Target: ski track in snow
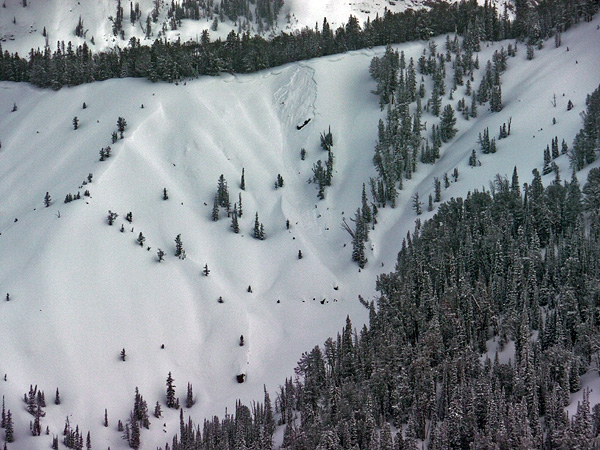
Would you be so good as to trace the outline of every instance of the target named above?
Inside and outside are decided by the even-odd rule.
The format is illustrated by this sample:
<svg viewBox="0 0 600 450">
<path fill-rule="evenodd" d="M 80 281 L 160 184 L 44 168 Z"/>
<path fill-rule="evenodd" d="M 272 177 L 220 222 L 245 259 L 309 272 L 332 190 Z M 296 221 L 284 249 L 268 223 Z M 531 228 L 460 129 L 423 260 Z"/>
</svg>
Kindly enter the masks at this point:
<svg viewBox="0 0 600 450">
<path fill-rule="evenodd" d="M 317 96 L 317 85 L 314 76 L 315 72 L 313 68 L 305 65 L 298 64 L 288 82 L 277 90 L 274 95 L 274 99 L 283 122 L 286 126 L 302 126 L 306 120 L 313 120 L 315 116 L 315 104 Z"/>
</svg>

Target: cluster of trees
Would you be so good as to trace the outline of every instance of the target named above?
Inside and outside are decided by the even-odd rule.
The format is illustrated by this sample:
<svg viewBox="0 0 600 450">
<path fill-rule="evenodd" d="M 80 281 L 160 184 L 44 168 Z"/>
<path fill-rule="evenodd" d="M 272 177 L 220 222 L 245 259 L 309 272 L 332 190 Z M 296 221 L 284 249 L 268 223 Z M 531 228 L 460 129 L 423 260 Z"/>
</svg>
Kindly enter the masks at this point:
<svg viewBox="0 0 600 450">
<path fill-rule="evenodd" d="M 571 164 L 574 170 L 579 170 L 585 166 L 595 161 L 597 157 L 597 153 L 600 148 L 600 86 L 586 97 L 586 110 L 583 114 L 583 126 L 576 136 L 569 154 Z"/>
<path fill-rule="evenodd" d="M 231 205 L 228 184 L 222 173 L 217 181 L 217 191 L 214 198 L 211 216 L 213 221 L 218 221 L 221 207 L 225 209 L 227 216 L 231 218 L 231 227 L 234 233 L 238 234 L 240 231 L 239 220 L 243 215 L 243 208 L 241 191 L 238 194 L 238 202 L 234 203 L 232 210 Z M 240 189 L 245 190 L 245 176 L 244 169 L 242 169 Z M 280 181 L 282 187 L 283 185 L 283 179 L 279 174 L 276 188 Z M 263 231 L 262 239 L 264 239 L 264 226 Z"/>
<path fill-rule="evenodd" d="M 151 46 L 143 45 L 133 37 L 125 48 L 118 47 L 104 52 L 93 53 L 85 42 L 76 48 L 70 43 L 59 42 L 53 52 L 49 46 L 41 50 L 32 49 L 26 58 L 0 50 L 0 80 L 15 81 L 28 81 L 37 86 L 56 89 L 110 78 L 137 77 L 174 82 L 183 78 L 204 75 L 216 75 L 223 71 L 240 73 L 251 72 L 292 62 L 362 48 L 429 38 L 444 33 L 455 32 L 465 37 L 467 53 L 477 49 L 481 40 L 495 40 L 518 38 L 538 43 L 552 35 L 557 35 L 582 19 L 589 20 L 598 9 L 598 0 L 583 0 L 579 2 L 550 1 L 533 4 L 521 0 L 517 1 L 515 22 L 511 23 L 506 7 L 501 15 L 495 6 L 486 1 L 482 7 L 475 2 L 464 0 L 455 4 L 438 2 L 425 9 L 393 13 L 388 11 L 382 16 L 360 25 L 356 17 L 350 16 L 347 23 L 333 30 L 325 18 L 321 28 L 307 28 L 290 33 L 283 32 L 268 40 L 259 35 L 232 31 L 225 40 L 211 41 L 208 31 L 203 32 L 199 42 L 170 43 L 157 38 Z M 184 17 L 196 18 L 198 9 L 216 8 L 211 0 L 185 0 L 181 4 L 173 3 L 169 11 L 175 25 Z M 281 8 L 282 0 L 256 0 L 257 20 L 268 25 Z M 119 0 L 113 22 L 116 33 L 123 36 L 122 21 L 122 8 Z M 146 20 L 146 38 L 150 37 L 151 23 L 158 20 L 158 1 L 154 11 Z M 234 17 L 238 1 L 230 0 L 223 5 Z M 457 75 L 459 81 L 461 68 Z"/>
<path fill-rule="evenodd" d="M 375 57 L 370 64 L 370 73 L 377 83 L 376 93 L 380 99 L 379 103 L 382 108 L 387 104 L 387 114 L 386 121 L 380 120 L 378 126 L 378 138 L 373 161 L 379 177 L 370 181 L 373 198 L 379 205 L 384 206 L 389 203 L 393 208 L 404 178 L 410 179 L 416 168 L 417 158 L 422 146 L 421 99 L 416 90 L 416 75 L 413 59 L 407 64 L 403 52 L 399 53 L 388 46 L 382 58 Z M 439 157 L 439 149 L 430 149 L 428 145 L 423 147 L 423 160 L 429 162 Z M 411 115 L 410 104 L 416 101 L 417 105 L 415 113 Z"/>
<path fill-rule="evenodd" d="M 248 29 L 251 23 L 255 22 L 259 32 L 273 28 L 277 20 L 280 11 L 284 4 L 284 0 L 223 0 L 217 4 L 212 0 L 184 0 L 180 2 L 172 1 L 167 11 L 167 16 L 171 29 L 175 30 L 180 27 L 183 19 L 201 20 L 202 19 L 216 19 L 217 23 L 228 19 L 234 22 L 238 22 L 242 28 Z"/>
<path fill-rule="evenodd" d="M 534 6 L 525 0 L 515 0 L 515 19 L 512 25 L 512 32 L 517 36 L 533 45 L 540 45 L 541 41 L 553 36 L 558 36 L 556 42 L 560 46 L 560 33 L 583 20 L 589 22 L 598 10 L 599 5 L 597 0 L 583 0 L 576 2 L 553 0 L 539 3 Z"/>
<path fill-rule="evenodd" d="M 63 442 L 66 447 L 70 449 L 79 450 L 84 450 L 84 440 L 83 433 L 79 431 L 79 427 L 77 424 L 74 429 L 70 423 L 68 416 L 67 416 L 63 433 Z M 91 442 L 91 435 L 88 430 L 85 446 L 86 450 L 91 450 L 92 447 Z M 59 446 L 58 441 L 58 436 L 53 437 L 52 448 L 58 450 Z"/>
<path fill-rule="evenodd" d="M 365 246 L 369 236 L 369 230 L 374 228 L 377 222 L 376 218 L 378 210 L 376 205 L 372 203 L 370 205 L 367 198 L 366 187 L 364 183 L 363 184 L 361 199 L 361 207 L 357 208 L 354 218 L 350 219 L 354 222 L 354 230 L 344 219 L 341 226 L 348 232 L 352 239 L 352 260 L 358 264 L 361 269 L 365 266 L 368 260 L 365 254 Z"/>
<path fill-rule="evenodd" d="M 479 104 L 483 104 L 489 101 L 490 110 L 493 112 L 498 112 L 502 110 L 502 97 L 500 75 L 507 69 L 507 64 L 508 52 L 502 47 L 500 51 L 495 51 L 493 58 L 493 62 L 487 61 L 484 75 L 481 80 L 477 93 L 477 100 Z M 510 54 L 514 56 L 517 54 L 511 50 Z"/>
<path fill-rule="evenodd" d="M 193 423 L 190 417 L 185 421 L 183 409 L 180 413 L 180 433 L 174 436 L 171 443 L 166 443 L 164 450 L 183 450 L 195 448 L 210 449 L 226 448 L 233 449 L 239 449 L 258 448 L 267 450 L 273 448 L 273 436 L 276 426 L 274 409 L 271 402 L 269 394 L 265 388 L 264 401 L 255 403 L 250 407 L 237 402 L 234 414 L 226 414 L 222 419 L 216 416 L 209 420 L 205 419 L 203 425 Z"/>
<path fill-rule="evenodd" d="M 515 169 L 511 180 L 497 175 L 489 191 L 469 193 L 466 199 L 458 198 L 442 204 L 433 218 L 416 227 L 403 242 L 394 272 L 377 277 L 378 300 L 369 304 L 369 324 L 356 331 L 349 317 L 342 332 L 301 356 L 294 379 L 289 378 L 279 390 L 274 410 L 280 414 L 279 424 L 285 426 L 283 449 L 335 448 L 340 449 L 418 449 L 426 438 L 429 449 L 472 448 L 590 448 L 600 432 L 600 405 L 591 405 L 588 390 L 571 418 L 564 413 L 570 394 L 580 389 L 580 376 L 588 370 L 597 370 L 600 362 L 600 335 L 598 311 L 600 270 L 600 169 L 592 169 L 582 192 L 575 175 L 570 182 L 556 181 L 544 188 L 539 172 L 534 169 L 532 182 L 521 186 Z M 236 415 L 245 414 L 244 428 L 230 416 L 205 420 L 203 428 L 182 422 L 182 434 L 173 438 L 172 449 L 217 448 L 226 441 L 230 448 L 247 448 L 261 441 L 260 448 L 273 448 L 261 439 L 268 435 L 263 412 L 271 409 L 267 398 L 263 404 L 253 404 L 253 416 L 247 407 L 237 404 Z M 510 342 L 515 354 L 507 361 L 498 355 Z"/>
<path fill-rule="evenodd" d="M 322 149 L 328 153 L 328 157 L 325 163 L 320 159 L 314 164 L 312 169 L 313 175 L 309 181 L 316 184 L 318 189 L 318 193 L 317 195 L 320 200 L 325 198 L 324 192 L 326 187 L 331 186 L 333 175 L 333 169 L 334 155 L 332 150 L 333 144 L 333 136 L 330 127 L 327 132 L 322 133 L 320 137 Z"/>
<path fill-rule="evenodd" d="M 418 90 L 414 60 L 407 64 L 403 52 L 399 53 L 388 45 L 382 57 L 373 57 L 370 66 L 370 73 L 378 85 L 374 91 L 379 98 L 379 103 L 382 110 L 387 104 L 387 119 L 379 121 L 378 136 L 373 160 L 378 176 L 370 181 L 374 201 L 380 206 L 394 205 L 404 178 L 410 179 L 416 168 L 418 154 L 422 163 L 433 164 L 439 157 L 442 144 L 452 139 L 457 133 L 455 112 L 451 104 L 442 105 L 442 96 L 446 94 L 446 64 L 452 63 L 454 75 L 449 96 L 451 101 L 458 86 L 465 86 L 465 94 L 471 97 L 470 107 L 463 98 L 457 102 L 457 109 L 466 120 L 477 116 L 477 104 L 489 103 L 490 111 L 495 112 L 502 110 L 502 95 L 499 75 L 506 70 L 508 56 L 516 56 L 516 45 L 509 44 L 508 51 L 503 47 L 494 53 L 492 61 L 488 61 L 478 89 L 474 90 L 471 85 L 475 70 L 479 69 L 479 59 L 473 55 L 481 49 L 481 39 L 486 36 L 471 26 L 465 30 L 464 39 L 446 37 L 445 53 L 440 53 L 435 42 L 431 40 L 417 61 L 416 68 L 422 76 Z M 432 83 L 431 95 L 424 109 L 440 117 L 440 123 L 431 125 L 431 133 L 429 137 L 423 135 L 421 99 L 425 98 L 424 76 L 430 76 Z M 487 128 L 478 140 L 483 153 L 496 153 L 495 139 L 490 137 Z M 509 133 L 504 123 L 500 130 L 500 138 L 507 137 Z M 474 166 L 479 163 L 474 153 L 468 162 Z M 416 210 L 421 211 L 421 204 L 418 200 L 414 202 Z M 433 206 L 432 198 L 428 208 Z"/>
<path fill-rule="evenodd" d="M 251 72 L 292 62 L 362 48 L 421 39 L 448 32 L 467 33 L 480 39 L 513 37 L 508 16 L 499 17 L 494 6 L 479 6 L 474 2 L 463 2 L 453 5 L 439 3 L 426 10 L 410 10 L 400 13 L 386 12 L 384 16 L 368 21 L 361 27 L 357 19 L 351 15 L 347 23 L 333 30 L 325 18 L 321 28 L 308 28 L 292 33 L 281 33 L 268 40 L 247 31 L 243 33 L 230 32 L 226 39 L 211 41 L 208 31 L 203 32 L 199 42 L 169 43 L 157 38 L 151 46 L 141 45 L 139 38 L 131 38 L 125 48 L 118 47 L 104 52 L 93 53 L 86 43 L 76 47 L 71 43 L 58 42 L 54 51 L 49 47 L 39 50 L 32 49 L 27 57 L 0 51 L 0 80 L 17 81 L 28 81 L 37 86 L 56 89 L 109 78 L 132 77 L 144 77 L 154 81 L 163 80 L 173 82 L 183 78 L 217 74 L 223 71 L 240 73 Z M 269 0 L 268 4 L 281 2 Z"/>
<path fill-rule="evenodd" d="M 568 146 L 565 140 L 563 139 L 560 150 L 559 151 L 558 136 L 552 139 L 551 148 L 549 144 L 544 150 L 544 156 L 543 175 L 549 174 L 554 170 L 553 167 L 555 163 L 553 161 L 561 155 L 568 153 Z"/>
</svg>

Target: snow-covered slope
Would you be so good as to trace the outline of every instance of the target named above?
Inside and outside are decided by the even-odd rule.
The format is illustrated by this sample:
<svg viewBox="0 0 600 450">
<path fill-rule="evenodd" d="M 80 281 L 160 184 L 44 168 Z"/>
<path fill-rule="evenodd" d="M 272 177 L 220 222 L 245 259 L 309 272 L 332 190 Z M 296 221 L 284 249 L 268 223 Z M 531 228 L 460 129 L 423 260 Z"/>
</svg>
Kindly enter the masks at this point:
<svg viewBox="0 0 600 450">
<path fill-rule="evenodd" d="M 54 92 L 20 84 L 0 82 L 0 299 L 10 292 L 10 302 L 0 302 L 0 377 L 0 394 L 4 396 L 16 422 L 16 448 L 48 448 L 49 437 L 31 437 L 22 396 L 32 383 L 45 391 L 49 406 L 41 425 L 60 435 L 66 417 L 83 430 L 91 430 L 94 448 L 127 448 L 116 429 L 117 419 L 127 420 L 136 385 L 150 406 L 164 399 L 165 376 L 172 371 L 178 394 L 184 400 L 186 382 L 192 382 L 198 403 L 188 412 L 195 420 L 232 409 L 237 398 L 247 402 L 261 399 L 264 384 L 272 393 L 292 371 L 301 354 L 339 331 L 348 313 L 358 327 L 368 318 L 357 296 L 373 299 L 376 274 L 392 270 L 402 239 L 415 226 L 410 197 L 417 191 L 424 200 L 433 189 L 433 179 L 459 168 L 459 180 L 441 193 L 443 200 L 485 187 L 496 173 L 510 175 L 516 164 L 523 183 L 530 180 L 531 168 L 542 166 L 543 150 L 555 135 L 570 142 L 579 128 L 586 95 L 598 86 L 597 63 L 600 59 L 599 18 L 563 34 L 563 47 L 555 48 L 550 43 L 527 62 L 522 48 L 502 78 L 504 109 L 493 115 L 480 106 L 477 120 L 458 120 L 459 135 L 444 147 L 436 165 L 420 165 L 412 180 L 405 182 L 397 209 L 380 209 L 377 228 L 370 235 L 367 267 L 361 272 L 350 260 L 350 238 L 339 224 L 359 207 L 362 183 L 375 174 L 371 161 L 381 113 L 368 71 L 369 61 L 384 49 L 365 50 L 279 67 L 251 75 L 202 78 L 177 85 L 135 80 L 112 80 Z M 313 163 L 327 156 L 319 147 L 319 134 L 331 126 L 334 140 L 335 174 L 324 201 L 318 201 L 315 186 L 307 183 Z M 234 234 L 222 210 L 219 222 L 211 221 L 212 203 L 220 173 L 227 179 L 232 203 L 242 191 L 243 211 L 240 234 Z M 512 116 L 512 136 L 500 142 L 496 155 L 480 155 L 481 167 L 469 168 L 467 160 L 484 127 L 494 131 Z M 166 411 L 165 418 L 152 421 L 151 430 L 141 433 L 145 449 L 165 444 L 178 429 L 178 412 Z M 417 60 L 427 43 L 417 42 L 396 47 Z M 111 146 L 118 116 L 127 119 L 124 139 Z M 256 211 L 268 237 L 262 242 L 251 237 Z M 174 238 L 180 233 L 187 259 L 174 258 Z M 485 47 L 478 57 L 483 65 L 491 56 L 504 42 Z M 64 204 L 65 195 L 90 190 L 91 197 Z M 99 161 L 99 150 L 110 144 L 114 154 L 105 161 Z M 564 155 L 557 161 L 565 178 L 569 176 L 568 161 Z M 109 209 L 120 214 L 113 226 L 106 224 Z M 59 387 L 63 404 L 53 405 L 53 392 Z M 238 189 L 242 167 L 245 171 L 246 191 Z M 273 188 L 278 173 L 285 179 L 284 188 Z M 164 262 L 157 262 L 158 247 L 168 253 Z M 238 385 L 235 375 L 246 372 L 247 382 Z M 147 238 L 143 248 L 136 243 L 140 231 Z M 47 209 L 42 202 L 47 191 L 53 198 Z M 428 128 L 439 120 L 425 113 Z M 119 352 L 125 347 L 128 360 L 120 362 Z M 107 408 L 110 427 L 101 426 Z M 79 130 L 73 130 L 72 118 L 79 117 Z M 462 87 L 454 96 L 453 105 L 463 96 Z M 307 149 L 306 161 L 300 160 L 300 148 Z M 565 111 L 569 99 L 576 105 L 573 111 Z M 211 271 L 208 277 L 201 275 L 205 263 Z M 168 189 L 169 200 L 162 200 L 163 188 Z M 124 221 L 131 210 L 134 223 Z M 312 120 L 299 131 L 295 125 Z M 81 184 L 92 173 L 92 184 Z M 558 106 L 550 104 L 555 92 Z M 246 345 L 237 345 L 242 334 Z"/>
</svg>

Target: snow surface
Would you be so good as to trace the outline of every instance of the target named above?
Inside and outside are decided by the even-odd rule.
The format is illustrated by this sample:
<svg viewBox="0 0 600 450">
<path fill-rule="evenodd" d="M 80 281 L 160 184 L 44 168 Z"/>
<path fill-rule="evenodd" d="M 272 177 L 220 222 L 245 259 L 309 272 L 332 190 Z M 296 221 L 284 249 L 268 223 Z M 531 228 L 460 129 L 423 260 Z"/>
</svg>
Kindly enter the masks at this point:
<svg viewBox="0 0 600 450">
<path fill-rule="evenodd" d="M 91 430 L 94 448 L 127 449 L 115 427 L 118 419 L 127 420 L 137 386 L 151 408 L 157 400 L 163 402 L 167 372 L 171 371 L 184 404 L 186 382 L 193 383 L 197 404 L 185 413 L 197 421 L 233 409 L 236 401 L 262 400 L 264 384 L 274 400 L 276 388 L 290 375 L 301 354 L 342 329 L 348 314 L 357 328 L 367 321 L 368 313 L 356 298 L 374 299 L 375 275 L 393 270 L 397 251 L 415 219 L 410 197 L 417 191 L 425 202 L 433 187 L 433 178 L 460 169 L 459 181 L 442 192 L 442 200 L 465 195 L 470 190 L 487 188 L 495 173 L 510 176 L 516 164 L 523 184 L 531 180 L 531 169 L 542 166 L 543 150 L 555 135 L 570 143 L 580 126 L 586 95 L 599 86 L 600 18 L 563 34 L 562 48 L 549 43 L 528 62 L 521 46 L 502 77 L 504 109 L 494 115 L 481 106 L 477 120 L 458 119 L 459 134 L 443 148 L 436 165 L 419 165 L 413 179 L 404 183 L 397 209 L 381 208 L 376 230 L 370 234 L 367 267 L 361 272 L 350 260 L 350 237 L 339 225 L 359 207 L 362 183 L 375 175 L 372 158 L 380 112 L 368 68 L 372 56 L 383 54 L 383 48 L 357 51 L 270 69 L 252 75 L 205 77 L 177 85 L 132 79 L 104 81 L 55 92 L 17 83 L 0 82 L 0 299 L 10 292 L 10 302 L 0 301 L 0 374 L 8 378 L 0 387 L 17 425 L 15 448 L 43 449 L 50 445 L 49 437 L 30 437 L 23 395 L 32 383 L 45 391 L 49 406 L 41 425 L 55 435 L 61 434 L 66 416 L 83 431 Z M 219 174 L 228 180 L 232 203 L 237 200 L 242 167 L 246 177 L 240 235 L 233 234 L 227 217 L 212 223 L 210 215 Z M 319 147 L 319 134 L 332 126 L 336 171 L 324 201 L 317 201 L 315 185 L 308 184 L 313 163 L 327 156 Z M 470 169 L 467 161 L 481 131 L 488 126 L 493 134 L 512 116 L 512 135 L 499 143 L 496 155 L 479 155 L 482 166 Z M 164 419 L 151 419 L 151 429 L 141 432 L 144 449 L 164 445 L 178 430 L 178 412 L 164 408 Z M 108 146 L 119 115 L 128 121 L 125 138 L 112 145 L 113 157 L 98 162 L 100 148 Z M 427 43 L 415 42 L 395 47 L 417 60 Z M 266 227 L 266 241 L 251 238 L 255 211 Z M 495 50 L 509 43 L 485 45 L 479 57 L 482 68 Z M 92 197 L 63 204 L 65 194 L 89 189 Z M 174 238 L 181 233 L 187 259 L 174 258 Z M 571 177 L 566 156 L 558 159 L 563 178 Z M 120 214 L 112 228 L 105 220 L 109 209 Z M 61 389 L 62 405 L 53 405 L 55 387 Z M 286 180 L 283 189 L 273 188 L 278 173 Z M 147 238 L 144 249 L 135 243 L 140 231 Z M 46 209 L 42 200 L 48 190 L 54 202 Z M 156 249 L 168 252 L 164 262 L 157 263 Z M 235 375 L 247 372 L 247 382 L 238 385 Z M 424 114 L 429 128 L 440 119 Z M 127 362 L 119 361 L 120 349 L 126 348 Z M 123 220 L 128 211 L 133 212 L 133 225 Z M 461 87 L 452 100 L 453 105 L 464 95 Z M 80 119 L 78 131 L 71 126 L 74 115 Z M 107 408 L 110 427 L 101 426 Z M 300 161 L 300 148 L 307 149 L 306 161 Z M 201 274 L 205 263 L 211 271 L 207 278 Z M 90 172 L 94 182 L 81 185 Z M 551 104 L 553 93 L 558 97 L 556 109 Z M 171 198 L 162 201 L 165 186 Z M 576 109 L 566 112 L 568 99 Z M 435 39 L 442 49 L 445 36 Z M 588 168 L 578 178 L 584 183 Z M 295 126 L 312 119 L 303 129 Z M 238 346 L 242 334 L 247 345 Z"/>
</svg>

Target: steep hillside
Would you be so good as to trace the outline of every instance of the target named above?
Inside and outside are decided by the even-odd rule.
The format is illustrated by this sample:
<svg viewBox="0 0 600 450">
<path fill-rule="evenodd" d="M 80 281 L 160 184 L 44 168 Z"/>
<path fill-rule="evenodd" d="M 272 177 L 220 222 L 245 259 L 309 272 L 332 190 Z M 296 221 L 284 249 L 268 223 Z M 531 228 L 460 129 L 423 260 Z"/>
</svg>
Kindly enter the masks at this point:
<svg viewBox="0 0 600 450">
<path fill-rule="evenodd" d="M 442 200 L 486 187 L 495 173 L 510 175 L 515 165 L 525 181 L 534 167 L 542 167 L 543 150 L 555 135 L 570 143 L 580 126 L 586 95 L 598 86 L 596 68 L 600 55 L 599 18 L 564 33 L 561 48 L 549 43 L 528 62 L 521 47 L 502 78 L 504 110 L 495 114 L 480 106 L 477 119 L 458 119 L 459 134 L 443 147 L 436 165 L 419 165 L 412 180 L 405 181 L 397 209 L 381 208 L 376 229 L 370 234 L 367 266 L 361 271 L 350 261 L 350 237 L 339 225 L 359 207 L 362 184 L 375 174 L 372 159 L 380 111 L 368 69 L 372 57 L 384 53 L 382 48 L 349 53 L 268 70 L 252 75 L 203 78 L 176 85 L 136 80 L 113 80 L 54 91 L 36 89 L 26 84 L 0 83 L 0 295 L 11 299 L 0 304 L 0 374 L 7 374 L 0 390 L 16 422 L 16 448 L 48 448 L 50 437 L 31 437 L 27 425 L 31 419 L 21 399 L 32 383 L 45 391 L 49 406 L 41 425 L 58 436 L 66 419 L 91 433 L 95 448 L 127 448 L 115 424 L 128 418 L 136 385 L 151 406 L 164 400 L 165 379 L 171 370 L 183 402 L 186 383 L 192 382 L 198 403 L 188 412 L 197 420 L 232 408 L 237 397 L 246 402 L 262 398 L 263 385 L 273 392 L 291 374 L 300 353 L 336 334 L 349 314 L 357 327 L 367 320 L 367 312 L 356 297 L 373 298 L 376 274 L 391 270 L 403 238 L 414 226 L 413 193 L 425 200 L 433 188 L 433 179 L 459 168 L 459 180 L 442 192 Z M 314 184 L 308 184 L 315 161 L 326 158 L 318 136 L 330 127 L 333 134 L 335 159 L 333 183 L 319 202 Z M 210 218 L 219 175 L 226 177 L 232 204 L 242 195 L 241 233 L 234 234 L 223 209 L 217 222 Z M 512 117 L 512 136 L 499 142 L 496 155 L 478 155 L 482 166 L 470 168 L 467 160 L 486 126 L 493 132 Z M 170 410 L 141 434 L 145 449 L 165 444 L 178 429 L 178 413 Z M 427 43 L 419 42 L 396 47 L 417 60 Z M 485 46 L 478 57 L 483 66 L 505 42 Z M 266 229 L 265 241 L 252 238 L 255 212 Z M 124 138 L 110 143 L 119 116 L 127 120 Z M 180 234 L 187 257 L 183 260 L 174 257 L 175 237 Z M 565 179 L 570 174 L 566 155 L 556 160 Z M 111 145 L 112 156 L 99 162 L 99 150 Z M 66 205 L 62 199 L 79 191 L 83 197 Z M 119 215 L 112 227 L 106 222 L 109 209 Z M 58 386 L 63 401 L 58 407 L 51 401 Z M 282 189 L 273 187 L 279 173 L 285 181 Z M 428 129 L 439 119 L 425 113 Z M 108 409 L 109 428 L 102 427 L 104 409 Z M 53 198 L 49 208 L 43 205 L 46 191 Z M 248 374 L 245 384 L 235 382 L 239 373 Z M 165 250 L 165 260 L 159 263 L 156 251 Z M 137 241 L 140 231 L 146 239 L 142 248 Z M 460 87 L 451 104 L 464 96 Z M 243 168 L 246 190 L 239 188 Z M 71 123 L 75 115 L 80 122 L 76 131 Z M 125 363 L 118 356 L 124 347 L 127 355 Z M 307 149 L 306 161 L 300 158 L 301 147 Z M 208 277 L 202 274 L 205 263 L 211 271 Z M 93 182 L 82 185 L 91 172 Z M 567 112 L 568 99 L 576 106 Z M 124 219 L 131 210 L 132 224 Z M 445 36 L 436 40 L 442 49 Z M 162 200 L 165 187 L 170 198 Z M 246 345 L 238 346 L 242 334 Z"/>
</svg>

